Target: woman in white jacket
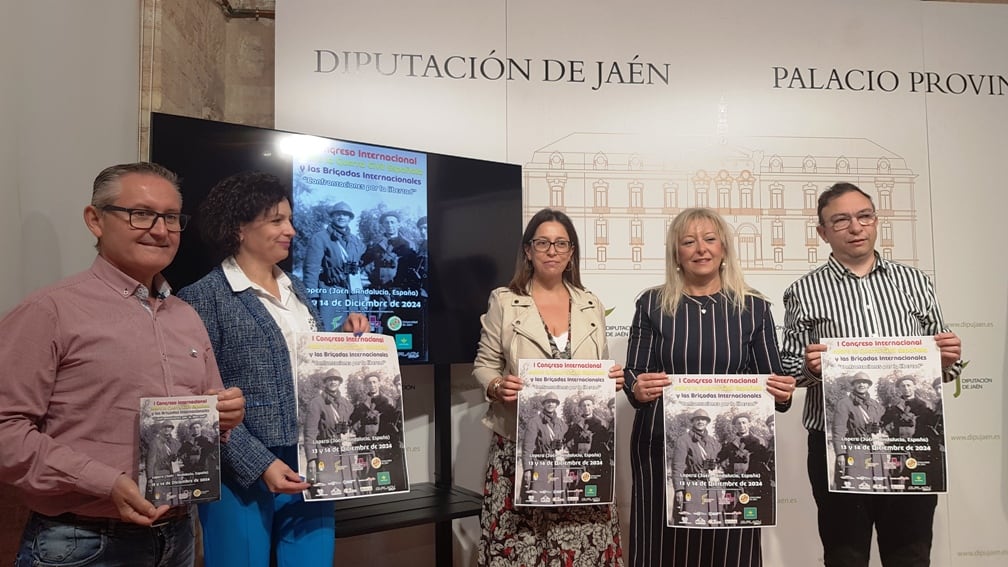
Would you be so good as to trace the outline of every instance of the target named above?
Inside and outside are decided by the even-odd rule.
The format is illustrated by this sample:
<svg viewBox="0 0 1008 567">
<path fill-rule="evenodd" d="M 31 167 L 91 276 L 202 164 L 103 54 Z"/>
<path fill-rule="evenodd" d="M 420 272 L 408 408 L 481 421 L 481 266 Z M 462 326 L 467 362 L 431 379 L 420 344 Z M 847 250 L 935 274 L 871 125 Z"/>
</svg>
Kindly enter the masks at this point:
<svg viewBox="0 0 1008 567">
<path fill-rule="evenodd" d="M 515 274 L 507 287 L 492 291 L 487 312 L 481 319 L 483 329 L 472 373 L 485 389 L 489 406 L 483 421 L 494 432 L 485 482 L 478 564 L 482 566 L 534 565 L 623 566 L 619 525 L 615 504 L 540 508 L 514 508 L 517 396 L 523 382 L 516 374 L 520 358 L 608 359 L 604 307 L 596 296 L 583 288 L 580 280 L 578 238 L 570 218 L 562 211 L 543 209 L 529 221 L 520 244 Z M 623 370 L 618 364 L 608 372 L 617 391 L 623 388 Z"/>
</svg>

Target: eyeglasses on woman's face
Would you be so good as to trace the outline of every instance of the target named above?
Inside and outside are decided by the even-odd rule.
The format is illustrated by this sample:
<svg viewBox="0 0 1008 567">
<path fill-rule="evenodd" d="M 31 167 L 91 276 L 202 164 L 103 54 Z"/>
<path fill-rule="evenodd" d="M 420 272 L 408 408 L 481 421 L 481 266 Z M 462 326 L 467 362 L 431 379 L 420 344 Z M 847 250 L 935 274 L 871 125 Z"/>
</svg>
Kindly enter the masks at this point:
<svg viewBox="0 0 1008 567">
<path fill-rule="evenodd" d="M 558 239 L 554 241 L 551 241 L 545 238 L 534 238 L 530 242 L 531 247 L 536 251 L 542 253 L 547 253 L 552 246 L 558 254 L 564 254 L 570 252 L 574 246 L 571 241 L 563 239 Z"/>
</svg>

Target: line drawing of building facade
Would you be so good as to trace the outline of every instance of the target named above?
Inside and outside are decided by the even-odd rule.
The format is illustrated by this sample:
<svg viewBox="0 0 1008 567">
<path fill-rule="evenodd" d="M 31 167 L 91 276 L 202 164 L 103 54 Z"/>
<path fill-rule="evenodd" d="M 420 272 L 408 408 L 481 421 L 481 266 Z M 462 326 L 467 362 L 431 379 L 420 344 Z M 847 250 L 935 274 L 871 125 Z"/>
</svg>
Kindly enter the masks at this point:
<svg viewBox="0 0 1008 567">
<path fill-rule="evenodd" d="M 580 237 L 583 272 L 609 274 L 664 273 L 666 230 L 675 215 L 691 206 L 713 207 L 730 223 L 742 265 L 747 273 L 798 276 L 825 262 L 830 250 L 817 234 L 817 196 L 836 181 L 847 181 L 857 185 L 874 199 L 878 215 L 878 249 L 884 258 L 917 266 L 922 253 L 917 227 L 919 216 L 916 181 L 918 176 L 903 157 L 866 138 L 798 137 L 685 137 L 650 140 L 636 134 L 606 133 L 572 133 L 533 152 L 531 159 L 523 165 L 523 199 L 527 218 L 543 207 L 562 209 L 571 217 Z"/>
</svg>

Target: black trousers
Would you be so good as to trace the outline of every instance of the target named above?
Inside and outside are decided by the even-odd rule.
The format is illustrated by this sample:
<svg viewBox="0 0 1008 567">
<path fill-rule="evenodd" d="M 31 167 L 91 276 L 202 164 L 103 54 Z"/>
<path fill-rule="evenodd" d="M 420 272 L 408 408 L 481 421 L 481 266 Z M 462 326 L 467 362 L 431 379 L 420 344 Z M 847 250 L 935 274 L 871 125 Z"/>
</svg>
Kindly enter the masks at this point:
<svg viewBox="0 0 1008 567">
<path fill-rule="evenodd" d="M 832 472 L 833 464 L 827 465 L 825 434 L 821 431 L 808 430 L 808 475 L 818 510 L 818 528 L 824 551 L 825 566 L 830 567 L 867 567 L 869 563 L 873 528 L 877 531 L 881 563 L 886 567 L 926 567 L 930 565 L 933 518 L 938 496 L 931 494 L 864 494 L 829 492 L 828 488 L 827 467 Z"/>
</svg>

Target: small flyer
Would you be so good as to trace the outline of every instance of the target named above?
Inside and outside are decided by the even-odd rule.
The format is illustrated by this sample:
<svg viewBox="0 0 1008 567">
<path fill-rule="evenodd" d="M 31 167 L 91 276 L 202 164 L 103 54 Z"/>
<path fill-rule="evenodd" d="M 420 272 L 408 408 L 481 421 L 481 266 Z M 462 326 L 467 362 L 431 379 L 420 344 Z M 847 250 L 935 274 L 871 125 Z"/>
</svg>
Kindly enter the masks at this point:
<svg viewBox="0 0 1008 567">
<path fill-rule="evenodd" d="M 947 492 L 947 464 L 943 409 L 941 355 L 933 337 L 823 338 L 827 351 L 822 354 L 822 370 L 827 449 L 827 474 L 830 492 L 846 492 L 908 494 Z"/>
<path fill-rule="evenodd" d="M 607 374 L 614 361 L 605 360 L 524 359 L 519 361 L 519 374 L 525 385 L 518 395 L 515 502 L 519 506 L 557 506 L 610 504 L 613 500 L 614 485 L 615 401 L 615 385 Z"/>
<path fill-rule="evenodd" d="M 702 529 L 776 526 L 775 406 L 773 398 L 766 390 L 766 375 L 668 375 L 672 383 L 664 390 L 663 401 L 665 430 L 666 494 L 667 526 Z"/>
<path fill-rule="evenodd" d="M 299 429 L 299 473 L 312 487 L 303 493 L 306 500 L 336 500 L 409 491 L 404 444 L 401 376 L 394 337 L 385 335 L 318 332 L 298 334 L 296 379 Z"/>
<path fill-rule="evenodd" d="M 215 501 L 220 498 L 220 438 L 217 396 L 185 396 L 181 397 L 153 397 L 141 398 L 140 407 L 139 471 L 138 487 L 147 500 L 158 506 L 165 504 L 173 506 L 185 504 Z"/>
</svg>

